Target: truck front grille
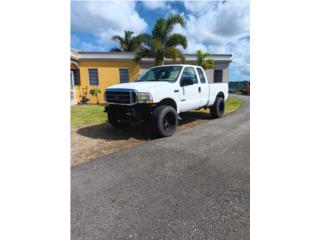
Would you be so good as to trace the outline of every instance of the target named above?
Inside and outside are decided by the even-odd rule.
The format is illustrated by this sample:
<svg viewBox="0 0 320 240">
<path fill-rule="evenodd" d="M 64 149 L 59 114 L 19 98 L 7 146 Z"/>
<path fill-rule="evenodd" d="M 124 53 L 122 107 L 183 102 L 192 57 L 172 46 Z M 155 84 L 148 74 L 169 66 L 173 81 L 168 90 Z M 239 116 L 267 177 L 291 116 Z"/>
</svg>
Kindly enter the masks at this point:
<svg viewBox="0 0 320 240">
<path fill-rule="evenodd" d="M 105 93 L 105 98 L 108 104 L 109 103 L 124 104 L 128 105 L 133 104 L 136 102 L 136 94 L 134 91 L 126 90 L 107 90 Z"/>
</svg>

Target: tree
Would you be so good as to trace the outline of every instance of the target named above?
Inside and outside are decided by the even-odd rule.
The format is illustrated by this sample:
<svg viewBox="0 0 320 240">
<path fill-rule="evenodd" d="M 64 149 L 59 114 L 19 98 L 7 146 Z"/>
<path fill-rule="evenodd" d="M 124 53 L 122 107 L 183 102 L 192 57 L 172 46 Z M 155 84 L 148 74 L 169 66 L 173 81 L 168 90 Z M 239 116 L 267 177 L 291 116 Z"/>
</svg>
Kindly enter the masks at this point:
<svg viewBox="0 0 320 240">
<path fill-rule="evenodd" d="M 167 18 L 168 19 L 158 18 L 152 30 L 152 34 L 142 34 L 138 37 L 141 42 L 137 50 L 136 55 L 137 61 L 143 57 L 151 57 L 155 58 L 155 65 L 164 65 L 164 58 L 171 58 L 175 63 L 177 58 L 179 58 L 184 62 L 184 55 L 181 50 L 176 47 L 180 46 L 184 49 L 188 48 L 187 47 L 187 40 L 185 36 L 177 33 L 173 33 L 173 29 L 175 25 L 180 24 L 183 28 L 185 25 L 185 21 L 183 17 L 179 15 L 172 15 Z"/>
<path fill-rule="evenodd" d="M 117 41 L 119 45 L 119 47 L 113 48 L 109 51 L 114 52 L 135 52 L 140 45 L 141 43 L 141 37 L 140 35 L 134 36 L 132 31 L 125 31 L 124 33 L 124 37 L 123 37 L 119 35 L 114 35 L 112 38 L 113 41 Z"/>
<path fill-rule="evenodd" d="M 102 91 L 98 88 L 93 88 L 95 89 L 91 89 L 89 93 L 93 96 L 95 96 L 97 100 L 97 104 L 99 104 L 99 101 L 98 94 L 102 93 L 100 92 Z"/>
<path fill-rule="evenodd" d="M 197 65 L 201 66 L 205 69 L 213 68 L 214 66 L 214 60 L 212 59 L 206 59 L 209 55 L 209 53 L 205 52 L 201 52 L 203 51 L 199 50 L 196 52 L 197 60 Z"/>
</svg>

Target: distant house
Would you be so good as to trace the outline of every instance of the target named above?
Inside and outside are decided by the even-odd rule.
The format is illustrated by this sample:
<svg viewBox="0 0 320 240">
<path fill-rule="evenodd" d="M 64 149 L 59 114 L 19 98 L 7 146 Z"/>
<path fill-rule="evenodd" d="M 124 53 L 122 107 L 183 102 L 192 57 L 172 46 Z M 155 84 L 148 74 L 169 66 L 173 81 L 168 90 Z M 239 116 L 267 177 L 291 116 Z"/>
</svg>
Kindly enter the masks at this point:
<svg viewBox="0 0 320 240">
<path fill-rule="evenodd" d="M 70 74 L 71 84 L 71 104 L 77 104 L 85 94 L 89 99 L 89 103 L 96 103 L 96 99 L 89 94 L 90 89 L 95 88 L 100 88 L 102 92 L 107 87 L 114 84 L 130 82 L 137 80 L 141 73 L 153 66 L 153 58 L 144 58 L 137 62 L 135 60 L 135 54 L 131 52 L 85 52 L 72 49 L 71 52 Z M 206 70 L 207 76 L 209 82 L 229 82 L 229 65 L 231 61 L 231 54 L 211 54 L 210 56 L 215 62 L 215 69 L 210 69 Z M 195 54 L 186 54 L 185 64 L 196 64 L 197 59 Z M 99 102 L 104 103 L 103 94 L 102 93 L 99 97 Z M 171 64 L 173 63 L 171 59 L 166 59 L 164 64 Z"/>
</svg>

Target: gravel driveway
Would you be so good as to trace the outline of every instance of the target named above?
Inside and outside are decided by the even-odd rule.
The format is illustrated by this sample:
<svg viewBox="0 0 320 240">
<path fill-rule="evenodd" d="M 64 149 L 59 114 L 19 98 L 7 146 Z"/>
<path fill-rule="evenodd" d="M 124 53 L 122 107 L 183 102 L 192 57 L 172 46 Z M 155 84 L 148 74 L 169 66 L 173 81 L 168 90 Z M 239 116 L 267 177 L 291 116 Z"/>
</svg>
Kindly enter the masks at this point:
<svg viewBox="0 0 320 240">
<path fill-rule="evenodd" d="M 213 120 L 180 132 L 169 138 L 160 139 L 141 144 L 136 146 L 85 164 L 73 167 L 71 171 L 71 236 L 73 240 L 80 239 L 188 239 L 249 239 L 250 173 L 249 155 L 250 147 L 250 114 L 249 110 L 250 98 L 239 96 L 243 102 L 242 107 L 237 111 L 221 119 Z"/>
</svg>

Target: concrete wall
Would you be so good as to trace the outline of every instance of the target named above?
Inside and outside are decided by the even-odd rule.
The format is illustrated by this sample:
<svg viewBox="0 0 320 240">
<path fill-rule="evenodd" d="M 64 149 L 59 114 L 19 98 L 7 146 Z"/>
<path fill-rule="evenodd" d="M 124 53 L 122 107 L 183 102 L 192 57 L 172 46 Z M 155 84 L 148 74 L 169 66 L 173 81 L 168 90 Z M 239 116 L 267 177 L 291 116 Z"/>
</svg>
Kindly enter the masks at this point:
<svg viewBox="0 0 320 240">
<path fill-rule="evenodd" d="M 209 83 L 213 83 L 214 75 L 214 70 L 212 69 L 207 69 L 205 70 L 207 78 Z"/>
</svg>

